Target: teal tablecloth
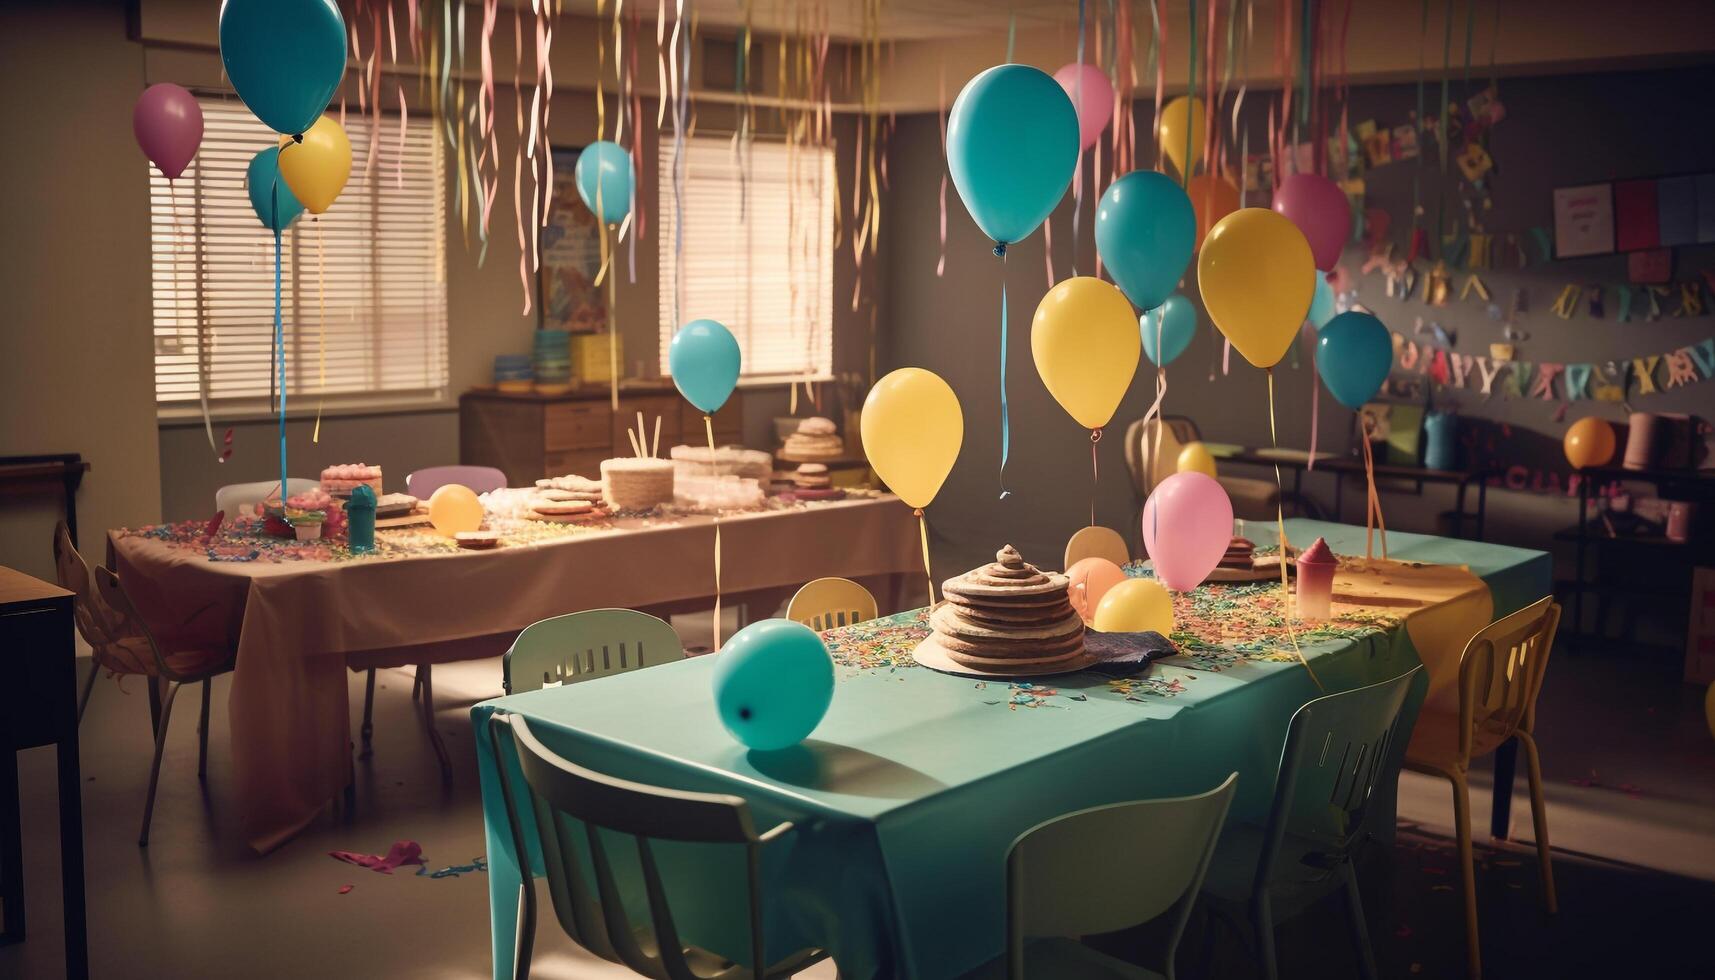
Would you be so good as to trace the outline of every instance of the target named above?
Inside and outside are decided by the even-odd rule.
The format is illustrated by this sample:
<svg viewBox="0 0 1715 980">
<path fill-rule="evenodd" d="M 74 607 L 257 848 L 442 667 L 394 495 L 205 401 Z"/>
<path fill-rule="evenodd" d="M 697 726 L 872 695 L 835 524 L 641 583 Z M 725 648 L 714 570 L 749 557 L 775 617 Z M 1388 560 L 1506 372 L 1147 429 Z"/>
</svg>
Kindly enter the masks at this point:
<svg viewBox="0 0 1715 980">
<path fill-rule="evenodd" d="M 1200 791 L 1240 772 L 1236 819 L 1263 818 L 1289 717 L 1318 690 L 1298 664 L 1244 661 L 1215 672 L 1161 663 L 1129 691 L 1116 691 L 1104 678 L 1083 674 L 1051 682 L 1054 695 L 959 678 L 915 667 L 842 666 L 831 710 L 810 741 L 797 749 L 766 756 L 749 753 L 720 727 L 710 697 L 713 657 L 701 657 L 581 684 L 495 699 L 473 708 L 488 838 L 495 977 L 511 976 L 520 866 L 509 838 L 487 718 L 498 710 L 522 714 L 552 748 L 579 763 L 617 776 L 682 789 L 733 793 L 751 801 L 759 829 L 792 819 L 796 831 L 772 846 L 765 862 L 770 960 L 809 944 L 830 949 L 844 977 L 951 977 L 1002 951 L 1005 851 L 1021 831 L 1061 813 L 1111 802 Z M 1545 553 L 1420 535 L 1389 534 L 1391 558 L 1469 566 L 1491 589 L 1499 617 L 1549 593 L 1551 572 Z M 735 887 L 743 889 L 738 855 L 703 845 L 668 849 L 662 859 L 685 941 L 741 958 L 748 942 L 742 901 L 706 902 L 674 882 L 674 871 L 725 866 Z M 1380 681 L 1417 664 L 1404 627 L 1305 645 L 1303 650 L 1330 691 Z M 1341 553 L 1363 553 L 1363 529 L 1301 520 L 1288 522 L 1288 536 L 1299 547 L 1321 534 Z M 1144 840 L 1091 841 L 1090 861 L 1100 862 L 1103 850 L 1152 846 Z M 539 929 L 557 929 L 544 892 Z M 525 807 L 532 868 L 541 866 Z M 516 787 L 523 784 L 506 745 Z M 1252 539 L 1273 538 L 1255 526 Z"/>
</svg>

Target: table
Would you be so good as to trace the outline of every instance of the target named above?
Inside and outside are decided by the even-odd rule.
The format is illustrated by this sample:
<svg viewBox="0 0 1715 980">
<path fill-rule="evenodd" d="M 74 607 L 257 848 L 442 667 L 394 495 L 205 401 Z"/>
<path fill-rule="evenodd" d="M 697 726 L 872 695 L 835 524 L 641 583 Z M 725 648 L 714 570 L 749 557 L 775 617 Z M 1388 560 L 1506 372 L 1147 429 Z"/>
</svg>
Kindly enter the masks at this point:
<svg viewBox="0 0 1715 980">
<path fill-rule="evenodd" d="M 1650 483 L 1664 499 L 1689 501 L 1707 507 L 1715 503 L 1715 471 L 1681 469 L 1632 469 L 1615 466 L 1579 468 L 1576 473 L 1578 480 L 1578 521 L 1569 534 L 1563 533 L 1556 538 L 1569 538 L 1576 543 L 1576 564 L 1572 583 L 1573 595 L 1572 635 L 1580 640 L 1585 636 L 1583 610 L 1586 587 L 1586 554 L 1591 541 L 1589 507 L 1592 487 L 1616 482 L 1635 481 Z M 1654 552 L 1648 560 L 1678 562 L 1689 568 L 1694 565 L 1707 538 L 1706 534 L 1700 537 L 1695 535 L 1687 542 L 1675 542 L 1664 538 L 1594 538 L 1599 543 L 1625 543 L 1641 550 Z M 1602 631 L 1602 612 L 1599 608 L 1595 632 L 1599 636 Z M 1706 529 L 1711 525 L 1707 514 L 1701 516 L 1701 525 Z"/>
<path fill-rule="evenodd" d="M 1452 485 L 1456 488 L 1455 508 L 1452 512 L 1454 536 L 1464 537 L 1464 521 L 1469 517 L 1475 521 L 1475 540 L 1483 541 L 1486 522 L 1486 498 L 1488 470 L 1480 468 L 1468 470 L 1441 470 L 1376 463 L 1374 467 L 1379 492 L 1386 490 L 1379 482 L 1385 479 Z M 1300 496 L 1304 473 L 1311 468 L 1310 454 L 1294 450 L 1273 451 L 1222 444 L 1205 444 L 1216 459 L 1223 462 L 1260 466 L 1279 466 L 1293 472 L 1292 495 Z M 1364 463 L 1354 458 L 1318 453 L 1314 463 L 1315 469 L 1335 475 L 1334 517 L 1338 522 L 1343 516 L 1343 490 L 1347 477 L 1362 477 L 1365 473 Z M 1477 505 L 1474 512 L 1467 511 L 1468 491 L 1473 484 L 1477 487 Z"/>
<path fill-rule="evenodd" d="M 66 976 L 76 978 L 88 975 L 84 883 L 81 796 L 77 719 L 77 694 L 72 593 L 8 568 L 0 567 L 0 668 L 6 679 L 0 702 L 0 805 L 0 945 L 21 941 L 26 937 L 17 751 L 53 744 L 57 755 Z"/>
<path fill-rule="evenodd" d="M 1087 673 L 1027 686 L 946 676 L 913 666 L 908 653 L 924 628 L 918 611 L 829 634 L 839 679 L 830 713 L 804 746 L 781 753 L 748 753 L 720 728 L 711 704 L 712 656 L 486 702 L 473 708 L 488 834 L 495 977 L 511 975 L 520 867 L 540 868 L 536 852 L 521 863 L 509 840 L 489 718 L 496 711 L 518 712 L 550 747 L 577 763 L 624 778 L 676 788 L 737 794 L 751 802 L 759 828 L 792 819 L 798 829 L 765 856 L 764 872 L 773 902 L 767 923 L 770 957 L 807 944 L 830 949 L 844 977 L 949 977 L 972 968 L 1002 950 L 1005 850 L 1021 831 L 1061 813 L 1115 801 L 1204 791 L 1236 769 L 1240 774 L 1234 819 L 1262 820 L 1290 716 L 1319 691 L 1287 647 L 1234 644 L 1192 648 L 1138 680 L 1114 682 Z M 1328 690 L 1347 689 L 1396 675 L 1421 661 L 1430 666 L 1429 688 L 1451 686 L 1464 641 L 1481 623 L 1546 594 L 1551 570 L 1545 553 L 1410 534 L 1389 534 L 1390 553 L 1403 562 L 1464 563 L 1471 574 L 1431 568 L 1446 600 L 1403 620 L 1372 614 L 1298 635 L 1303 651 Z M 731 956 L 744 954 L 731 907 L 673 901 L 683 938 Z M 1240 619 L 1218 602 L 1244 595 L 1264 620 L 1278 593 L 1258 584 L 1201 590 L 1181 600 L 1181 633 L 1200 609 L 1204 623 Z M 1323 535 L 1341 553 L 1361 553 L 1364 529 L 1297 519 L 1285 523 L 1294 543 Z M 725 859 L 680 848 L 662 859 L 670 897 L 687 872 Z M 1457 630 L 1441 612 L 1461 607 L 1470 621 Z M 1131 842 L 1096 842 L 1091 859 L 1102 849 Z"/>
<path fill-rule="evenodd" d="M 56 494 L 62 496 L 68 530 L 74 546 L 78 539 L 78 523 L 76 509 L 76 492 L 84 475 L 92 467 L 77 453 L 0 457 L 0 497 L 26 497 Z"/>
<path fill-rule="evenodd" d="M 139 612 L 163 645 L 175 649 L 227 643 L 238 650 L 230 695 L 231 747 L 240 815 L 249 843 L 263 853 L 288 840 L 352 782 L 352 755 L 346 671 L 498 656 L 521 628 L 543 618 L 587 608 L 702 606 L 713 593 L 713 520 L 708 517 L 621 519 L 607 526 L 566 529 L 525 522 L 544 538 L 487 552 L 463 551 L 422 532 L 378 532 L 385 553 L 393 541 L 431 538 L 432 553 L 339 560 L 210 560 L 207 552 L 149 535 L 177 535 L 185 526 L 109 535 L 110 559 Z M 909 509 L 891 496 L 804 505 L 721 517 L 724 597 L 728 603 L 779 601 L 809 579 L 832 574 L 879 578 L 898 589 L 922 565 L 916 527 Z"/>
</svg>

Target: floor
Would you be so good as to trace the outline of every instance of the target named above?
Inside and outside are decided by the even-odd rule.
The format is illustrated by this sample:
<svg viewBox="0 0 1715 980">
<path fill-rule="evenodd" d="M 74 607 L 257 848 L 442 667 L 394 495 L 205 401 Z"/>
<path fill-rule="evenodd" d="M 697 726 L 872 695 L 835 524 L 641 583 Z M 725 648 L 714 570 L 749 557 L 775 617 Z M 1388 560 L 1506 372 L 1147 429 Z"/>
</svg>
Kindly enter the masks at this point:
<svg viewBox="0 0 1715 980">
<path fill-rule="evenodd" d="M 374 758 L 360 764 L 358 808 L 350 821 L 331 813 L 275 854 L 259 861 L 241 844 L 231 817 L 223 681 L 217 681 L 207 785 L 196 780 L 195 700 L 182 700 L 170 734 L 150 847 L 135 846 L 150 752 L 147 699 L 138 682 L 99 681 L 82 729 L 92 975 L 106 977 L 270 977 L 320 976 L 466 978 L 489 975 L 486 879 L 479 871 L 441 877 L 378 874 L 329 859 L 330 849 L 382 853 L 396 840 L 418 840 L 431 870 L 474 863 L 484 846 L 467 711 L 471 704 L 497 693 L 499 666 L 489 661 L 436 667 L 437 720 L 454 756 L 458 778 L 446 789 L 411 708 L 409 671 L 385 671 L 380 675 Z M 1514 818 L 1518 847 L 1488 853 L 1481 897 L 1491 977 L 1534 975 L 1533 964 L 1561 961 L 1555 976 L 1601 975 L 1595 964 L 1674 966 L 1689 962 L 1715 898 L 1715 743 L 1704 725 L 1700 691 L 1678 683 L 1678 661 L 1667 654 L 1610 650 L 1601 654 L 1555 655 L 1541 706 L 1541 732 L 1563 913 L 1552 919 L 1541 912 L 1523 777 Z M 1407 773 L 1402 783 L 1401 816 L 1416 826 L 1403 834 L 1367 904 L 1384 976 L 1458 976 L 1462 971 L 1462 924 L 1455 865 L 1446 847 L 1452 812 L 1446 785 Z M 61 977 L 53 753 L 34 749 L 21 755 L 30 936 L 24 944 L 0 949 L 0 977 Z M 1331 914 L 1280 933 L 1286 975 L 1355 975 L 1341 917 Z M 590 978 L 631 975 L 580 953 L 560 933 L 548 916 L 540 928 L 536 976 Z M 1253 975 L 1242 942 L 1217 942 L 1219 976 Z M 1196 943 L 1188 942 L 1180 964 L 1196 976 Z M 351 677 L 354 712 L 361 703 L 362 677 Z M 1487 790 L 1480 787 L 1474 809 L 1487 813 Z M 834 976 L 827 964 L 807 975 Z"/>
</svg>

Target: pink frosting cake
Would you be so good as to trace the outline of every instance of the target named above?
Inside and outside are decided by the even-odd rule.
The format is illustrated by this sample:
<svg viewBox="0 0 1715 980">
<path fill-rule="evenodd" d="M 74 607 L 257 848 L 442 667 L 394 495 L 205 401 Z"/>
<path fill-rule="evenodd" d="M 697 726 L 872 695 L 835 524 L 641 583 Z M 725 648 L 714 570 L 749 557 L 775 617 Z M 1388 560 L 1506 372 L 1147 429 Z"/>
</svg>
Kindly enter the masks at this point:
<svg viewBox="0 0 1715 980">
<path fill-rule="evenodd" d="M 320 487 L 331 495 L 348 496 L 358 485 L 369 485 L 379 496 L 382 492 L 382 470 L 380 466 L 357 463 L 330 466 L 323 470 L 320 476 Z"/>
</svg>

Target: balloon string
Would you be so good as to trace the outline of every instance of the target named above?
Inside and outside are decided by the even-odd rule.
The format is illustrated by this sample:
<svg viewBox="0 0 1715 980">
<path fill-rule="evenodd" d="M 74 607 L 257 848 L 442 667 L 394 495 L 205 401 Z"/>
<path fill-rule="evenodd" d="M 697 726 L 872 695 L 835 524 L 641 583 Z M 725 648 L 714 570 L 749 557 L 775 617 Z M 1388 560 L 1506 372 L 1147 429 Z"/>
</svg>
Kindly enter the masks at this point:
<svg viewBox="0 0 1715 980">
<path fill-rule="evenodd" d="M 919 522 L 920 540 L 929 598 L 929 604 L 932 608 L 936 603 L 934 588 L 933 574 L 931 568 L 929 543 L 924 512 L 921 508 L 916 508 L 913 512 Z"/>
<path fill-rule="evenodd" d="M 1007 243 L 997 243 L 993 250 L 995 255 L 1001 259 L 1003 272 L 1000 314 L 999 370 L 1001 425 L 1001 448 L 999 473 L 1000 491 L 999 498 L 1004 499 L 1010 494 L 1005 485 L 1005 472 L 1009 454 L 1010 437 L 1009 414 L 1007 395 L 1008 311 L 1007 303 L 1006 260 Z"/>
<path fill-rule="evenodd" d="M 1092 480 L 1090 502 L 1090 524 L 1093 528 L 1096 524 L 1096 501 L 1099 482 L 1099 470 L 1097 446 L 1102 436 L 1102 430 L 1098 427 L 1091 431 L 1090 441 L 1092 470 Z"/>
<path fill-rule="evenodd" d="M 617 274 L 607 279 L 608 299 L 608 357 L 610 376 L 610 393 L 612 410 L 617 412 L 619 408 L 619 339 L 617 319 L 617 299 L 616 286 Z M 598 196 L 600 194 L 598 181 Z"/>
<path fill-rule="evenodd" d="M 722 612 L 721 591 L 721 535 L 720 520 L 718 512 L 714 518 L 714 570 L 715 592 L 713 624 L 714 649 L 718 652 L 721 645 Z M 712 426 L 712 416 L 705 414 L 704 420 L 711 461 L 715 458 L 715 442 Z"/>
<path fill-rule="evenodd" d="M 315 217 L 317 248 L 318 298 L 318 399 L 316 419 L 311 442 L 319 444 L 319 434 L 325 398 L 326 378 L 325 277 L 323 235 L 319 226 L 319 214 Z"/>
<path fill-rule="evenodd" d="M 1370 437 L 1374 422 L 1365 414 L 1363 425 L 1364 429 L 1362 443 L 1365 465 L 1366 485 L 1366 559 L 1373 558 L 1373 538 L 1376 527 L 1380 526 L 1383 560 L 1388 559 L 1385 523 L 1382 514 L 1378 491 L 1375 483 L 1373 453 Z"/>
<path fill-rule="evenodd" d="M 1280 549 L 1280 559 L 1283 619 L 1294 653 L 1320 691 L 1326 694 L 1326 689 L 1310 666 L 1298 642 L 1292 624 L 1294 614 L 1292 593 L 1288 583 L 1288 563 L 1290 552 L 1289 540 L 1284 526 L 1283 493 L 1283 482 L 1279 464 L 1275 461 L 1273 465 L 1277 484 L 1277 533 Z M 1267 368 L 1270 433 L 1272 443 L 1277 452 L 1279 447 L 1277 433 L 1273 367 Z"/>
<path fill-rule="evenodd" d="M 289 484 L 287 480 L 286 413 L 287 400 L 283 338 L 282 293 L 282 234 L 278 226 L 278 180 L 271 189 L 271 224 L 275 225 L 275 308 L 274 315 L 277 381 L 279 398 L 278 411 L 279 445 L 281 476 L 281 504 L 283 510 Z"/>
</svg>

